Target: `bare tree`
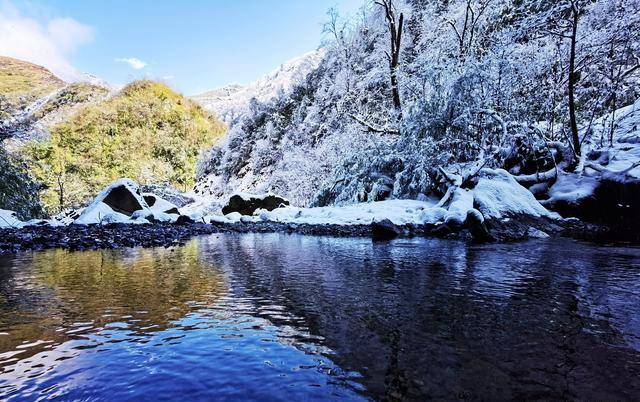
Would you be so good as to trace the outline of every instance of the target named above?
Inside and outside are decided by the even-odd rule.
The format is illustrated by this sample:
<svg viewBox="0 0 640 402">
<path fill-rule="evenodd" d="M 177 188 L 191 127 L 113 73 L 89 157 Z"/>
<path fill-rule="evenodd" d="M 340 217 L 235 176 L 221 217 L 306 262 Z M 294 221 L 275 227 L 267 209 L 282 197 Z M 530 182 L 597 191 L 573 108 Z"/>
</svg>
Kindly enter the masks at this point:
<svg viewBox="0 0 640 402">
<path fill-rule="evenodd" d="M 393 102 L 394 106 L 399 113 L 399 117 L 401 117 L 401 101 L 399 89 L 398 74 L 398 69 L 400 54 L 403 25 L 404 16 L 402 12 L 396 22 L 396 8 L 392 0 L 378 0 L 374 2 L 384 9 L 386 19 L 390 35 L 390 52 L 386 52 L 389 63 L 390 71 L 390 77 Z"/>
<path fill-rule="evenodd" d="M 451 20 L 446 22 L 454 29 L 458 42 L 460 59 L 463 58 L 471 47 L 473 43 L 478 27 L 478 23 L 490 4 L 491 0 L 486 0 L 481 2 L 474 7 L 473 0 L 467 0 L 465 10 L 464 20 L 462 21 L 462 25 L 458 28 L 456 21 Z"/>
</svg>

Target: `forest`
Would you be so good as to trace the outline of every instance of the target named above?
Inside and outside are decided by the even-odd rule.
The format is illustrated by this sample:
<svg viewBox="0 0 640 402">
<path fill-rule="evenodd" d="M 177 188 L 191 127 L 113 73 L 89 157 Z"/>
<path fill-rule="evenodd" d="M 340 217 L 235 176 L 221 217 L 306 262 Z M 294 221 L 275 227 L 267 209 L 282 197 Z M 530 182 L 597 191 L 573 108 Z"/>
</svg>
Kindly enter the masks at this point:
<svg viewBox="0 0 640 402">
<path fill-rule="evenodd" d="M 282 94 L 269 102 L 251 102 L 248 112 L 231 123 L 226 138 L 199 163 L 197 193 L 218 196 L 234 191 L 271 191 L 289 197 L 295 204 L 319 206 L 400 198 L 421 198 L 443 193 L 453 174 L 467 181 L 483 167 L 505 168 L 540 198 L 550 198 L 549 189 L 558 179 L 601 174 L 608 170 L 600 155 L 613 148 L 624 133 L 618 128 L 616 111 L 635 102 L 639 95 L 640 59 L 640 4 L 637 0 L 561 1 L 483 0 L 436 1 L 420 0 L 383 0 L 367 3 L 357 15 L 345 19 L 333 8 L 324 27 L 326 55 L 317 70 L 313 72 L 290 93 Z M 637 166 L 638 158 L 631 158 L 623 179 L 637 180 L 637 175 L 627 177 Z"/>
</svg>

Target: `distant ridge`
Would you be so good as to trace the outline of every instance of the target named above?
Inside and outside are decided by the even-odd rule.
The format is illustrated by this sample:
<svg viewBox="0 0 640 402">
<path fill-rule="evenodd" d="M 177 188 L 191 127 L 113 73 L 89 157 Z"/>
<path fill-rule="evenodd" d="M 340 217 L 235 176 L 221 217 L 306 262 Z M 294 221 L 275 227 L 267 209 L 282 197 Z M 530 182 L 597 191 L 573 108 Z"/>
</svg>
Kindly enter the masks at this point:
<svg viewBox="0 0 640 402">
<path fill-rule="evenodd" d="M 215 113 L 224 121 L 229 124 L 235 119 L 243 115 L 247 110 L 252 98 L 264 102 L 273 98 L 281 91 L 288 92 L 298 83 L 305 79 L 308 74 L 317 68 L 326 53 L 324 48 L 305 54 L 282 64 L 280 67 L 258 80 L 245 86 L 236 84 L 229 85 L 191 97 L 206 109 Z"/>
</svg>

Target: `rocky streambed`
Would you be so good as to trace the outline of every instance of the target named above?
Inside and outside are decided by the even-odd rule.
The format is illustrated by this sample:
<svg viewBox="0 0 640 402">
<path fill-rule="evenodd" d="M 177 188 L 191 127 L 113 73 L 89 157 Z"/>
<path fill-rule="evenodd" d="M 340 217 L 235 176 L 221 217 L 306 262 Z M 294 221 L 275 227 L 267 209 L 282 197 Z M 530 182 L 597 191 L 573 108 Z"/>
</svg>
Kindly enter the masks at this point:
<svg viewBox="0 0 640 402">
<path fill-rule="evenodd" d="M 387 240 L 397 237 L 413 237 L 417 236 L 445 238 L 487 242 L 506 242 L 553 236 L 563 236 L 593 239 L 606 239 L 611 237 L 610 231 L 605 227 L 588 224 L 575 219 L 556 220 L 543 217 L 534 217 L 521 215 L 497 220 L 486 220 L 484 224 L 486 231 L 478 232 L 478 228 L 470 224 L 459 227 L 449 227 L 443 224 L 437 225 L 416 225 L 412 224 L 396 225 L 388 221 L 355 225 L 279 223 L 275 222 L 195 223 L 190 222 L 176 223 L 126 224 L 121 223 L 59 226 L 29 226 L 21 228 L 8 228 L 0 229 L 0 253 L 11 253 L 28 250 L 39 250 L 57 248 L 73 250 L 108 249 L 134 247 L 167 247 L 178 246 L 194 236 L 219 233 L 294 233 L 308 235 L 344 237 L 370 237 L 375 240 Z"/>
</svg>

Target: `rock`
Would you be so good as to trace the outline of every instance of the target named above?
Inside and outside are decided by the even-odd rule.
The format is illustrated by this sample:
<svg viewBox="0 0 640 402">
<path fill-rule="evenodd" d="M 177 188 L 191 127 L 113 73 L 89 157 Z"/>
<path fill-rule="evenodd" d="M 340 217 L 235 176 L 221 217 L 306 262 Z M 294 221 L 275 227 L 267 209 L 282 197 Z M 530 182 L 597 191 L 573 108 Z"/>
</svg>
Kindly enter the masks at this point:
<svg viewBox="0 0 640 402">
<path fill-rule="evenodd" d="M 155 213 L 173 214 L 178 215 L 180 214 L 178 207 L 174 204 L 154 194 L 150 193 L 143 193 L 142 195 L 150 210 Z"/>
<path fill-rule="evenodd" d="M 403 231 L 400 227 L 392 222 L 388 218 L 380 221 L 374 222 L 371 225 L 372 238 L 375 240 L 389 240 L 397 237 L 401 235 Z"/>
<path fill-rule="evenodd" d="M 180 215 L 175 222 L 176 225 L 186 225 L 195 223 L 195 221 L 190 217 L 186 215 Z"/>
<path fill-rule="evenodd" d="M 530 227 L 527 231 L 527 233 L 528 237 L 542 239 L 551 237 L 547 233 L 543 231 L 533 227 Z"/>
<path fill-rule="evenodd" d="M 86 224 L 122 222 L 128 220 L 133 213 L 140 210 L 148 210 L 149 208 L 140 192 L 138 185 L 133 181 L 129 179 L 120 179 L 115 181 L 101 192 L 88 207 L 83 210 L 81 214 L 74 222 L 76 224 Z"/>
<path fill-rule="evenodd" d="M 466 218 L 464 223 L 474 240 L 480 242 L 485 242 L 494 241 L 495 239 L 490 233 L 485 224 L 483 215 L 479 211 L 475 209 L 470 209 L 467 213 Z"/>
<path fill-rule="evenodd" d="M 130 216 L 136 211 L 143 209 L 143 206 L 134 192 L 135 191 L 128 186 L 122 184 L 111 187 L 102 201 L 110 207 L 113 211 Z"/>
<path fill-rule="evenodd" d="M 230 198 L 227 204 L 222 209 L 222 213 L 226 215 L 234 212 L 238 212 L 242 215 L 251 215 L 258 209 L 264 209 L 268 211 L 271 211 L 282 206 L 289 205 L 289 201 L 281 197 L 271 194 L 261 195 L 239 194 L 233 194 Z"/>
</svg>

